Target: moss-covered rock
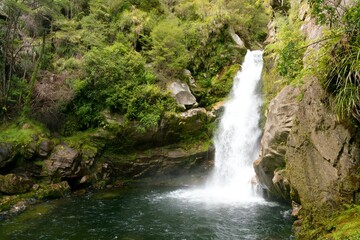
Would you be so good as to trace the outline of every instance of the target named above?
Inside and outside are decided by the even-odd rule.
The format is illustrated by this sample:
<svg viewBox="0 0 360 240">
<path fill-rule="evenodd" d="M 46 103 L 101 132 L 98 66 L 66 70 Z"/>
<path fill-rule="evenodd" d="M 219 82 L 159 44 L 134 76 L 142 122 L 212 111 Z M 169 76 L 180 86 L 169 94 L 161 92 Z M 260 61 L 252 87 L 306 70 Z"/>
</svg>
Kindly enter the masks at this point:
<svg viewBox="0 0 360 240">
<path fill-rule="evenodd" d="M 71 148 L 65 144 L 60 144 L 55 147 L 54 150 L 48 159 L 44 161 L 44 169 L 47 174 L 48 175 L 56 179 L 57 178 L 63 179 L 64 178 L 72 178 L 77 177 L 81 169 L 80 166 L 80 162 L 81 160 L 79 151 Z"/>
<path fill-rule="evenodd" d="M 48 183 L 36 184 L 32 185 L 31 191 L 24 193 L 20 193 L 13 195 L 8 195 L 0 196 L 0 214 L 12 214 L 19 213 L 25 210 L 28 206 L 36 203 L 40 201 L 59 198 L 63 197 L 71 193 L 71 189 L 68 182 L 64 181 L 59 183 Z"/>
<path fill-rule="evenodd" d="M 66 196 L 67 195 L 71 192 L 71 189 L 67 181 L 62 181 L 62 182 L 50 184 L 42 184 L 38 186 L 40 187 L 29 195 L 39 200 L 50 199 L 54 199 Z"/>
<path fill-rule="evenodd" d="M 0 193 L 11 195 L 23 193 L 30 191 L 30 190 L 32 186 L 32 181 L 30 180 L 14 174 L 8 174 L 4 176 L 0 174 Z"/>
<path fill-rule="evenodd" d="M 296 226 L 302 231 L 297 231 L 298 235 L 298 239 L 308 239 L 331 240 L 356 240 L 360 238 L 360 205 L 350 205 L 343 210 L 334 212 L 332 217 L 322 218 L 320 219 L 314 224 L 309 217 L 302 220 L 302 224 Z"/>
</svg>

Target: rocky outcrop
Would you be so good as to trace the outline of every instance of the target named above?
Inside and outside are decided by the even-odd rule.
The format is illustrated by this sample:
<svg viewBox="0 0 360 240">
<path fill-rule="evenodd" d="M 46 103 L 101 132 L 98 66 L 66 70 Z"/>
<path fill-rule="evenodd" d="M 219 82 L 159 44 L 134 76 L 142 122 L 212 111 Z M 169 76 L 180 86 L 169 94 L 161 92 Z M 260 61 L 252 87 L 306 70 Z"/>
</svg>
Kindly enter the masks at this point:
<svg viewBox="0 0 360 240">
<path fill-rule="evenodd" d="M 300 223 L 305 216 L 315 222 L 319 219 L 330 216 L 347 204 L 358 204 L 360 193 L 360 179 L 359 175 L 360 167 L 360 134 L 358 130 L 344 123 L 339 122 L 329 105 L 329 94 L 322 89 L 317 79 L 309 79 L 306 84 L 301 90 L 301 95 L 295 88 L 287 87 L 273 100 L 269 106 L 268 118 L 265 126 L 260 157 L 254 164 L 258 179 L 262 186 L 275 196 L 287 199 L 291 198 L 294 209 L 294 215 L 298 216 Z"/>
<path fill-rule="evenodd" d="M 214 122 L 217 113 L 221 112 L 221 105 L 219 105 L 210 111 L 208 111 L 204 108 L 193 108 L 180 113 L 170 112 L 166 113 L 161 120 L 158 126 L 157 126 L 140 131 L 137 128 L 140 122 L 134 121 L 125 123 L 124 119 L 121 115 L 113 114 L 108 111 L 104 111 L 103 115 L 106 119 L 105 121 L 110 125 L 114 127 L 118 131 L 107 131 L 99 128 L 96 133 L 91 136 L 101 139 L 118 141 L 124 138 L 124 141 L 128 141 L 141 148 L 143 146 L 162 146 L 171 144 L 185 139 L 190 136 L 198 135 L 206 132 L 208 127 L 207 124 Z"/>
<path fill-rule="evenodd" d="M 311 211 L 315 215 L 330 215 L 343 204 L 349 204 L 358 202 L 358 197 L 360 193 L 360 181 L 358 173 L 360 169 L 360 134 L 356 129 L 352 129 L 337 121 L 337 117 L 330 109 L 328 101 L 329 97 L 316 80 L 312 80 L 306 87 L 303 99 L 300 103 L 298 112 L 296 117 L 296 121 L 288 138 L 286 154 L 288 175 L 290 179 L 292 187 L 299 197 L 303 209 Z"/>
<path fill-rule="evenodd" d="M 80 164 L 81 160 L 79 151 L 75 150 L 71 148 L 65 144 L 60 144 L 55 147 L 54 150 L 48 159 L 44 161 L 44 165 L 46 172 L 49 176 L 61 178 L 61 179 L 66 178 L 72 178 L 77 177 L 81 169 Z"/>
<path fill-rule="evenodd" d="M 160 130 L 162 133 L 161 139 L 167 139 L 171 141 L 170 138 L 174 139 L 178 139 L 180 135 L 186 136 L 187 135 L 197 133 L 208 123 L 215 119 L 215 115 L 203 108 L 195 108 L 182 113 L 175 113 L 167 115 L 161 122 L 160 126 Z"/>
<path fill-rule="evenodd" d="M 245 45 L 241 38 L 236 34 L 233 27 L 231 26 L 229 29 L 230 36 L 231 36 L 233 40 L 237 45 L 240 48 L 245 48 Z"/>
<path fill-rule="evenodd" d="M 53 148 L 53 142 L 47 139 L 42 140 L 39 144 L 38 149 L 38 155 L 42 157 L 47 157 L 52 150 Z"/>
<path fill-rule="evenodd" d="M 71 189 L 67 181 L 62 181 L 62 182 L 50 184 L 46 186 L 39 186 L 39 187 L 33 194 L 35 198 L 40 200 L 45 199 L 54 199 L 66 196 L 68 194 L 71 192 Z"/>
<path fill-rule="evenodd" d="M 302 34 L 298 49 L 302 49 L 301 57 L 296 60 L 300 62 L 301 72 L 296 77 L 290 76 L 283 78 L 289 81 L 298 81 L 298 86 L 301 85 L 300 92 L 292 96 L 291 87 L 287 87 L 280 92 L 271 103 L 269 107 L 268 118 L 265 126 L 260 157 L 254 164 L 259 181 L 264 188 L 274 196 L 287 200 L 293 204 L 293 214 L 298 220 L 294 223 L 296 239 L 358 239 L 359 232 L 343 226 L 337 226 L 336 222 L 349 223 L 353 229 L 358 229 L 359 224 L 358 220 L 352 222 L 344 209 L 348 208 L 358 214 L 360 201 L 360 132 L 358 128 L 359 123 L 352 119 L 340 120 L 334 112 L 333 99 L 334 95 L 344 97 L 338 85 L 342 81 L 340 76 L 345 72 L 336 72 L 337 76 L 336 84 L 328 88 L 330 93 L 326 92 L 320 82 L 326 83 L 325 79 L 317 79 L 310 74 L 323 78 L 327 75 L 318 73 L 324 70 L 324 66 L 318 66 L 318 62 L 325 64 L 324 54 L 327 50 L 327 44 L 336 44 L 328 40 L 328 24 L 319 25 L 320 13 L 314 13 L 312 7 L 318 7 L 306 1 L 283 1 L 271 0 L 270 5 L 275 12 L 273 20 L 269 24 L 269 33 L 266 43 L 275 43 L 279 41 L 286 46 L 292 43 L 290 35 L 285 41 L 282 37 L 288 31 L 283 31 L 275 25 L 289 17 L 289 23 L 293 22 L 294 31 L 300 30 Z M 277 57 L 267 55 L 264 74 L 266 93 L 277 93 L 284 83 L 277 85 L 281 78 L 279 68 L 281 64 Z M 326 6 L 334 10 L 334 17 L 340 21 L 346 5 L 356 3 L 352 1 L 340 1 L 335 5 L 329 2 L 325 1 L 317 4 L 324 8 L 322 13 L 326 12 Z M 278 112 L 282 105 L 288 105 L 293 106 L 288 111 Z M 340 42 L 330 48 L 328 54 L 335 59 L 333 53 Z M 348 232 L 352 235 L 338 235 L 338 230 Z M 284 49 L 276 53 L 278 57 L 285 53 Z M 288 92 L 289 96 L 284 98 L 284 92 Z M 332 26 L 334 31 L 338 26 Z M 287 59 L 286 64 L 291 64 Z M 338 71 L 335 67 L 332 71 Z"/>
<path fill-rule="evenodd" d="M 195 97 L 194 96 L 191 92 L 189 86 L 185 83 L 178 81 L 173 81 L 168 87 L 174 97 L 179 105 L 186 109 L 193 107 L 196 107 L 198 104 Z"/>
<path fill-rule="evenodd" d="M 270 103 L 268 109 L 268 114 L 261 142 L 260 158 L 254 162 L 254 167 L 259 181 L 258 182 L 273 195 L 280 196 L 285 199 L 289 199 L 289 183 L 285 169 L 286 163 L 286 158 L 285 156 L 287 148 L 286 144 L 298 109 L 298 105 L 299 101 L 297 99 L 300 92 L 299 89 L 290 86 L 286 86 Z"/>
<path fill-rule="evenodd" d="M 211 111 L 201 108 L 194 108 L 179 112 L 166 112 L 156 127 L 143 129 L 138 121 L 126 121 L 122 115 L 103 111 L 105 128 L 99 128 L 93 131 L 84 132 L 74 137 L 60 139 L 52 138 L 42 129 L 29 123 L 25 124 L 21 129 L 15 128 L 14 131 L 21 131 L 22 136 L 21 140 L 4 138 L 0 144 L 0 175 L 0 198 L 0 212 L 10 210 L 12 206 L 16 209 L 23 209 L 23 200 L 32 199 L 40 200 L 61 197 L 72 191 L 89 188 L 96 189 L 134 181 L 146 183 L 160 179 L 159 184 L 167 186 L 172 179 L 178 179 L 183 176 L 182 180 L 177 181 L 176 185 L 189 183 L 189 179 L 200 179 L 212 167 L 214 150 L 208 146 L 209 142 L 199 143 L 203 139 L 211 136 L 211 125 L 215 120 L 215 115 L 221 113 L 221 104 Z"/>
<path fill-rule="evenodd" d="M 189 149 L 175 145 L 172 146 L 157 148 L 146 151 L 128 155 L 104 155 L 105 161 L 110 162 L 114 170 L 114 174 L 119 179 L 135 179 L 154 178 L 159 179 L 166 178 L 166 179 L 179 177 L 180 176 L 188 176 L 192 174 L 203 174 L 209 171 L 213 165 L 214 155 L 214 147 L 207 148 L 202 145 L 197 145 L 193 146 Z"/>
</svg>

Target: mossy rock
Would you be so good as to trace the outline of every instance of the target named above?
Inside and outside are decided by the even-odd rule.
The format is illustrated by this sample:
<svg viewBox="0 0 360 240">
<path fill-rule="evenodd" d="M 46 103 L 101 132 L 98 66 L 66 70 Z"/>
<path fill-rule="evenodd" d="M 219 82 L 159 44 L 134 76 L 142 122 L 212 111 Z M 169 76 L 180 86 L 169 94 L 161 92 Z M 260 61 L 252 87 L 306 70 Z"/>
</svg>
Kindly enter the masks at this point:
<svg viewBox="0 0 360 240">
<path fill-rule="evenodd" d="M 51 184 L 47 185 L 43 184 L 39 186 L 39 189 L 34 192 L 33 192 L 29 195 L 39 200 L 50 199 L 54 199 L 63 197 L 71 193 L 71 189 L 67 181 L 61 181 L 63 182 Z"/>
<path fill-rule="evenodd" d="M 302 225 L 301 231 L 297 233 L 297 239 L 308 239 L 331 240 L 356 240 L 360 239 L 360 205 L 355 205 L 349 207 L 345 210 L 334 213 L 332 217 L 324 218 L 317 222 L 315 228 L 310 219 L 304 219 L 304 223 Z"/>
<path fill-rule="evenodd" d="M 23 193 L 30 191 L 32 184 L 31 180 L 26 179 L 20 176 L 18 176 L 14 174 L 8 174 L 4 176 L 0 174 L 0 192 L 9 195 L 11 195 Z"/>
</svg>

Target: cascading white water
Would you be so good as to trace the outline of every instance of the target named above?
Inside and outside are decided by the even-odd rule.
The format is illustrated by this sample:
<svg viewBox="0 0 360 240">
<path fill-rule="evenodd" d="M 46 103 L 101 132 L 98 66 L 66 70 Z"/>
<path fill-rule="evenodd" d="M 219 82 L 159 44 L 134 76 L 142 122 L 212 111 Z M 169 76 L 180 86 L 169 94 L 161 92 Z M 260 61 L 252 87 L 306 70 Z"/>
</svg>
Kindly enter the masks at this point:
<svg viewBox="0 0 360 240">
<path fill-rule="evenodd" d="M 215 167 L 214 172 L 204 188 L 172 192 L 171 197 L 183 199 L 190 201 L 213 203 L 234 203 L 263 202 L 262 198 L 257 196 L 252 190 L 251 179 L 255 174 L 251 163 L 258 157 L 260 141 L 261 131 L 259 127 L 260 109 L 262 103 L 261 99 L 261 95 L 258 89 L 263 64 L 262 57 L 262 51 L 248 51 L 243 62 L 241 71 L 238 72 L 234 80 L 233 88 L 228 100 L 225 104 L 224 112 L 217 132 L 215 136 Z"/>
<path fill-rule="evenodd" d="M 234 80 L 233 88 L 229 99 L 226 103 L 224 113 L 221 119 L 219 127 L 215 137 L 215 168 L 213 178 L 210 185 L 229 188 L 237 188 L 244 192 L 251 192 L 249 181 L 254 174 L 252 163 L 258 156 L 259 150 L 259 140 L 261 135 L 261 131 L 259 127 L 260 110 L 262 102 L 260 93 L 257 90 L 261 76 L 262 66 L 262 51 L 248 51 L 241 69 L 237 74 Z"/>
</svg>

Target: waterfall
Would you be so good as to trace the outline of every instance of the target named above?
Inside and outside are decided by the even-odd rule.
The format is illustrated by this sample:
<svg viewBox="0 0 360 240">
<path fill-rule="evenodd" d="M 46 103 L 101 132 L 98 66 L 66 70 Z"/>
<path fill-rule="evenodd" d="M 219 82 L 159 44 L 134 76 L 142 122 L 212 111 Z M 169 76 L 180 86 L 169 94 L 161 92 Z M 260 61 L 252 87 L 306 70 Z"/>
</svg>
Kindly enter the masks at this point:
<svg viewBox="0 0 360 240">
<path fill-rule="evenodd" d="M 251 163 L 258 157 L 259 149 L 259 141 L 261 134 L 261 130 L 259 127 L 260 109 L 262 103 L 261 98 L 261 94 L 258 88 L 261 76 L 262 66 L 262 51 L 248 51 L 241 69 L 237 74 L 234 80 L 233 88 L 228 100 L 225 104 L 224 108 L 224 112 L 214 139 L 215 149 L 215 168 L 213 176 L 209 184 L 221 187 L 239 189 L 243 194 L 248 195 L 251 191 L 251 185 L 248 183 L 255 174 Z"/>
<path fill-rule="evenodd" d="M 258 157 L 259 150 L 261 131 L 259 127 L 260 111 L 262 102 L 259 87 L 263 63 L 262 58 L 262 51 L 248 51 L 241 68 L 234 79 L 233 87 L 228 100 L 224 106 L 224 111 L 214 140 L 215 146 L 215 167 L 213 173 L 205 187 L 196 189 L 175 191 L 171 193 L 171 197 L 183 199 L 190 201 L 220 204 L 228 203 L 233 204 L 255 202 L 263 202 L 264 200 L 252 191 L 251 180 L 255 173 L 251 163 Z"/>
</svg>

